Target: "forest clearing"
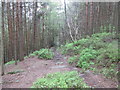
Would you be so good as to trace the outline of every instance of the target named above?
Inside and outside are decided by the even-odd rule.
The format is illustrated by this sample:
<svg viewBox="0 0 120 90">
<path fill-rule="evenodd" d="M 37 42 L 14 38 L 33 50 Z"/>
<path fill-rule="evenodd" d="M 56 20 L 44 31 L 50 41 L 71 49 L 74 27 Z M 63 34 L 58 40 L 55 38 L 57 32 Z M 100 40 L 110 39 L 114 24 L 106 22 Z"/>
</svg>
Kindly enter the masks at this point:
<svg viewBox="0 0 120 90">
<path fill-rule="evenodd" d="M 120 37 L 119 30 L 120 22 L 119 24 L 120 17 L 119 19 L 120 13 L 120 6 L 119 2 L 75 2 L 67 0 L 56 0 L 58 1 L 47 0 L 44 2 L 37 0 L 33 2 L 24 2 L 20 1 L 14 2 L 1 2 L 1 8 L 0 6 L 2 16 L 1 19 L 2 24 L 0 30 L 0 53 L 1 71 L 1 75 L 0 88 L 35 88 L 77 88 L 81 89 L 86 88 L 111 88 L 115 89 L 119 88 L 119 73 L 120 56 L 119 47 L 119 41 Z"/>
</svg>

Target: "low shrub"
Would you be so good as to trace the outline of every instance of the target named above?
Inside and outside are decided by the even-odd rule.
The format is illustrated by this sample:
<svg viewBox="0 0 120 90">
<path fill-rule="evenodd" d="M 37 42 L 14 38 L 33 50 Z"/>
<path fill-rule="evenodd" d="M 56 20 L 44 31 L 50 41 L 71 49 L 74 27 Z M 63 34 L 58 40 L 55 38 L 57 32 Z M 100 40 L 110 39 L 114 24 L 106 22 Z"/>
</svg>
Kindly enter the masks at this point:
<svg viewBox="0 0 120 90">
<path fill-rule="evenodd" d="M 90 87 L 86 85 L 86 84 L 81 77 L 79 77 L 78 73 L 76 71 L 72 71 L 70 72 L 66 72 L 62 73 L 58 72 L 53 74 L 49 74 L 45 77 L 44 78 L 40 78 L 35 82 L 34 82 L 32 87 L 30 88 L 88 88 Z"/>
<path fill-rule="evenodd" d="M 4 64 L 7 65 L 14 64 L 15 62 L 15 60 L 11 60 L 13 61 L 10 61 Z M 16 61 L 19 62 L 19 60 Z"/>
<path fill-rule="evenodd" d="M 77 66 L 83 68 L 84 69 L 88 69 L 90 65 L 94 64 L 91 60 L 97 57 L 97 51 L 93 49 L 87 48 L 85 49 L 80 53 L 80 57 L 78 61 Z"/>
<path fill-rule="evenodd" d="M 105 64 L 106 66 L 109 67 L 112 63 L 118 63 L 118 61 L 120 59 L 120 56 L 118 56 L 118 46 L 115 45 L 118 45 L 116 43 L 113 44 L 113 43 L 108 44 L 106 48 L 102 48 L 98 50 L 98 57 L 96 58 L 97 59 L 97 63 L 102 62 L 103 65 Z M 103 64 L 103 63 L 105 63 Z M 114 41 L 113 41 L 114 42 Z"/>
<path fill-rule="evenodd" d="M 35 51 L 28 56 L 29 57 L 33 57 L 38 56 L 38 58 L 43 59 L 53 59 L 54 55 L 54 54 L 51 50 L 47 49 L 40 49 L 39 51 Z"/>
<path fill-rule="evenodd" d="M 72 56 L 74 57 L 70 57 L 68 60 L 69 65 L 70 64 L 77 63 L 79 57 L 77 56 Z"/>
<path fill-rule="evenodd" d="M 37 51 L 33 52 L 34 55 L 38 55 L 40 52 L 41 51 Z"/>
<path fill-rule="evenodd" d="M 25 56 L 24 59 L 30 58 L 29 57 L 29 56 Z"/>
<path fill-rule="evenodd" d="M 113 33 L 109 33 L 103 32 L 105 33 L 101 33 L 93 34 L 90 38 L 90 36 L 85 37 L 87 38 L 83 38 L 79 40 L 72 42 L 74 43 L 66 44 L 65 46 L 61 46 L 63 47 L 63 52 L 64 50 L 65 54 L 68 54 L 68 56 L 70 52 L 72 52 L 72 56 L 70 57 L 68 61 L 70 64 L 74 64 L 75 63 L 77 67 L 83 68 L 84 70 L 89 69 L 99 71 L 99 72 L 105 74 L 103 75 L 108 76 L 112 78 L 112 77 L 116 76 L 116 74 L 117 70 L 113 71 L 113 70 L 118 67 L 116 65 L 114 69 L 111 65 L 114 64 L 116 64 L 117 65 L 119 61 L 120 57 L 120 53 L 118 51 L 118 36 L 114 36 L 117 34 Z M 100 71 L 99 69 L 100 67 Z M 68 47 L 70 48 L 67 48 Z"/>
<path fill-rule="evenodd" d="M 38 58 L 45 59 L 53 59 L 54 55 L 54 54 L 51 50 L 47 49 L 41 49 L 38 53 Z"/>
<path fill-rule="evenodd" d="M 115 64 L 113 64 L 108 68 L 103 68 L 100 70 L 100 74 L 101 73 L 108 78 L 115 79 L 115 77 L 117 77 L 118 72 L 115 65 L 115 67 L 111 66 Z"/>
<path fill-rule="evenodd" d="M 31 55 L 30 53 L 28 57 L 31 57 L 32 58 L 36 56 L 34 53 L 31 53 Z"/>
</svg>

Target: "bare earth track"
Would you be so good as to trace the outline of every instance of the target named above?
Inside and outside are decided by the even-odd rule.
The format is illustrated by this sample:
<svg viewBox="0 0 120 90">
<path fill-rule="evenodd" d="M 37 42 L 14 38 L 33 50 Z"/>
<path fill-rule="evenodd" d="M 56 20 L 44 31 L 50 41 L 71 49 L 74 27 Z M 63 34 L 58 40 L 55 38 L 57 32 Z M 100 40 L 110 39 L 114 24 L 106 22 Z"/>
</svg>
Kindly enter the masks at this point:
<svg viewBox="0 0 120 90">
<path fill-rule="evenodd" d="M 2 77 L 3 81 L 2 88 L 30 88 L 32 85 L 34 81 L 36 81 L 37 78 L 43 77 L 47 74 L 50 73 L 59 72 L 70 71 L 75 70 L 80 71 L 80 69 L 69 65 L 67 62 L 67 57 L 64 56 L 59 53 L 60 52 L 55 51 L 55 56 L 53 60 L 46 60 L 38 59 L 37 57 L 25 59 L 24 61 L 20 62 L 19 62 L 17 66 L 15 65 L 7 65 L 5 69 L 6 69 L 5 72 L 6 74 Z M 87 71 L 83 74 L 80 74 L 80 77 L 84 78 L 85 81 L 88 85 L 92 87 L 103 88 L 115 88 L 117 87 L 117 83 L 112 81 L 112 80 L 105 79 L 103 76 L 99 75 L 95 75 L 91 72 L 93 71 Z M 21 70 L 25 72 L 22 72 L 14 74 L 7 74 L 7 72 L 14 71 L 16 70 Z"/>
</svg>

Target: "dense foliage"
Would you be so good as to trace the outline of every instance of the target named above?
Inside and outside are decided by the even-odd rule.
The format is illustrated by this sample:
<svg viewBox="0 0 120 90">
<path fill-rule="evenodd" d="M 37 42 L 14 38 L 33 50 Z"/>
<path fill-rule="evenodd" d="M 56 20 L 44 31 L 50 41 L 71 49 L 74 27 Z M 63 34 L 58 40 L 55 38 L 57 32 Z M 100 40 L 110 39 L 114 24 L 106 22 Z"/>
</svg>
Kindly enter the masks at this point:
<svg viewBox="0 0 120 90">
<path fill-rule="evenodd" d="M 62 73 L 58 72 L 53 74 L 49 74 L 45 77 L 44 78 L 40 78 L 35 82 L 33 84 L 32 88 L 88 88 L 88 87 L 81 77 L 79 77 L 77 72 L 76 71 L 72 71 L 70 72 L 66 72 Z"/>
<path fill-rule="evenodd" d="M 11 60 L 13 61 L 10 61 L 4 64 L 6 65 L 15 64 L 15 60 Z M 16 61 L 19 62 L 19 60 Z"/>
<path fill-rule="evenodd" d="M 99 34 L 94 34 L 90 37 L 88 36 L 85 38 L 79 40 L 72 43 L 69 43 L 64 46 L 61 46 L 62 55 L 63 54 L 69 55 L 71 56 L 68 61 L 70 64 L 74 64 L 78 67 L 83 68 L 83 70 L 90 69 L 94 71 L 102 73 L 106 76 L 110 78 L 116 77 L 118 72 L 117 69 L 117 63 L 119 62 L 120 56 L 118 56 L 118 42 L 117 38 L 114 33 L 97 33 Z"/>
<path fill-rule="evenodd" d="M 0 47 L 1 52 L 0 53 L 0 57 L 2 68 L 2 75 L 4 75 L 4 65 L 15 64 L 17 65 L 17 60 L 21 61 L 28 57 L 32 58 L 33 57 L 37 57 L 40 59 L 51 60 L 54 58 L 54 54 L 51 50 L 45 48 L 50 48 L 56 46 L 60 46 L 62 54 L 68 55 L 70 56 L 68 60 L 69 64 L 72 64 L 79 68 L 82 68 L 84 71 L 88 69 L 98 73 L 102 73 L 104 75 L 109 78 L 115 78 L 118 72 L 117 68 L 117 64 L 119 63 L 120 56 L 118 52 L 118 37 L 115 35 L 118 35 L 118 22 L 119 18 L 118 16 L 120 5 L 116 2 L 110 3 L 112 2 L 87 2 L 89 1 L 83 2 L 69 2 L 69 0 L 55 0 L 58 2 L 50 2 L 54 0 L 46 0 L 46 2 L 18 2 L 4 2 L 0 3 L 2 7 L 1 8 L 1 22 L 0 36 L 1 40 Z M 64 73 L 60 73 L 50 74 L 43 78 L 38 79 L 33 85 L 32 87 L 37 88 L 81 88 L 88 87 L 79 76 L 77 72 L 68 72 Z M 15 74 L 21 71 L 12 71 L 7 74 Z M 71 41 L 73 43 L 67 43 Z M 55 54 L 57 57 L 56 51 Z"/>
<path fill-rule="evenodd" d="M 38 51 L 36 51 L 30 54 L 29 57 L 39 56 L 38 57 L 38 58 L 43 59 L 53 59 L 54 55 L 54 53 L 49 49 L 41 49 Z"/>
</svg>

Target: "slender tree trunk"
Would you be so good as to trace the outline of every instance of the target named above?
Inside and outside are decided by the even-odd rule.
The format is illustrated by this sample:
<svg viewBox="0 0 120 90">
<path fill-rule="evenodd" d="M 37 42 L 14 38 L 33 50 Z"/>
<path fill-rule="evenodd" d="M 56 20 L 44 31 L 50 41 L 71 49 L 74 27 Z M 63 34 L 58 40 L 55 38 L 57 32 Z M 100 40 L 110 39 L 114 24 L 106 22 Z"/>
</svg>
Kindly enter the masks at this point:
<svg viewBox="0 0 120 90">
<path fill-rule="evenodd" d="M 93 2 L 91 2 L 90 5 L 90 35 L 94 34 L 93 33 Z"/>
<path fill-rule="evenodd" d="M 34 52 L 36 49 L 37 44 L 36 46 L 37 43 L 36 42 L 37 37 L 36 39 L 37 35 L 36 36 L 37 32 L 37 21 L 36 23 L 37 19 L 36 15 L 37 11 L 37 2 L 35 2 L 35 6 L 34 17 L 34 30 L 33 39 L 34 43 L 33 41 Z"/>
<path fill-rule="evenodd" d="M 12 60 L 12 24 L 11 19 L 12 21 L 11 17 L 10 6 L 10 2 L 8 2 L 7 5 L 7 14 L 8 22 L 8 26 L 9 38 L 9 61 Z"/>
<path fill-rule="evenodd" d="M 64 30 L 68 30 L 67 17 L 67 9 L 66 0 L 64 0 L 64 6 L 65 18 L 65 22 L 63 34 L 63 38 L 65 43 L 66 43 L 66 37 L 68 37 L 64 35 L 66 34 L 67 36 L 67 31 Z"/>
<path fill-rule="evenodd" d="M 86 2 L 86 29 L 85 32 L 87 36 L 88 34 L 88 2 Z"/>
<path fill-rule="evenodd" d="M 1 65 L 2 63 L 2 67 L 0 68 L 2 68 L 1 71 L 1 75 L 4 75 L 4 58 L 3 57 L 5 52 L 4 49 L 5 48 L 4 43 L 5 34 L 4 25 L 4 8 L 5 4 L 6 3 L 2 2 L 2 28 L 1 37 L 1 41 L 0 42 L 1 44 L 0 47 L 1 45 L 0 50 L 0 57 L 1 55 L 0 59 L 2 60 Z"/>
<path fill-rule="evenodd" d="M 115 15 L 116 13 L 115 17 L 116 15 L 115 25 L 115 29 L 117 30 L 111 32 L 116 32 L 116 36 L 118 34 L 120 34 L 119 32 L 120 30 L 120 22 L 119 24 L 120 20 L 120 2 L 116 2 L 116 10 Z"/>
<path fill-rule="evenodd" d="M 15 46 L 17 55 L 16 57 L 17 57 L 15 65 L 16 64 L 17 66 L 17 59 L 19 59 L 18 55 L 19 53 L 19 49 L 18 42 L 19 44 L 18 36 L 19 24 L 19 7 L 18 9 L 19 3 L 17 1 L 16 6 L 16 29 L 15 42 L 16 46 L 15 44 L 16 48 Z"/>
<path fill-rule="evenodd" d="M 13 50 L 14 56 L 14 60 L 17 61 L 17 57 L 16 53 L 17 55 L 16 50 L 16 36 L 15 23 L 15 13 L 14 15 L 15 5 L 13 1 L 12 6 L 12 20 L 13 24 L 12 22 L 13 26 L 12 24 L 13 28 L 12 26 L 13 30 L 13 43 L 14 43 L 13 47 L 14 51 Z M 16 61 L 16 63 L 17 63 L 17 62 Z"/>
<path fill-rule="evenodd" d="M 42 28 L 42 48 L 44 48 L 44 37 L 45 25 L 44 18 L 44 14 L 42 18 L 43 23 Z"/>
<path fill-rule="evenodd" d="M 24 60 L 24 40 L 23 29 L 23 25 L 22 12 L 22 2 L 20 2 L 20 17 L 19 22 L 20 20 L 19 25 L 20 25 L 19 29 L 19 33 L 20 43 L 20 48 L 19 46 L 20 50 L 20 61 Z"/>
<path fill-rule="evenodd" d="M 29 54 L 28 49 L 28 32 L 27 28 L 28 30 L 27 25 L 26 12 L 26 3 L 24 1 L 24 12 L 25 10 L 24 19 L 24 31 L 25 35 L 24 33 L 25 37 L 25 43 L 26 41 L 25 46 L 25 52 L 27 56 Z"/>
</svg>

